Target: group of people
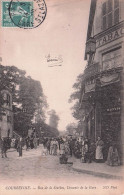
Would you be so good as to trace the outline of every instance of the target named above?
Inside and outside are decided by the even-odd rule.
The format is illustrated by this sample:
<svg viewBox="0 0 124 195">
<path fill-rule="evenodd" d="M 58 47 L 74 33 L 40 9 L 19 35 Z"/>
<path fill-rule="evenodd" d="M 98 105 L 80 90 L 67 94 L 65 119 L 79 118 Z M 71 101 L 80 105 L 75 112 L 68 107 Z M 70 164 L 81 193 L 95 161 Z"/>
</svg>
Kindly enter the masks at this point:
<svg viewBox="0 0 124 195">
<path fill-rule="evenodd" d="M 34 148 L 36 149 L 39 144 L 39 138 L 36 138 L 36 135 L 35 137 L 31 137 L 27 136 L 26 138 L 18 137 L 19 138 L 12 137 L 14 138 L 6 137 L 1 137 L 0 141 L 1 153 L 1 157 L 3 158 L 7 158 L 7 150 L 11 148 L 11 147 L 16 149 L 19 154 L 19 157 L 23 156 L 22 155 L 23 147 L 26 146 L 26 150 L 32 149 Z"/>
<path fill-rule="evenodd" d="M 106 162 L 106 164 L 112 166 L 116 166 L 120 165 L 120 159 L 118 150 L 115 142 L 111 142 L 109 146 L 108 150 L 106 150 L 105 144 L 101 138 L 99 136 L 96 142 L 92 142 L 86 138 L 83 138 L 83 136 L 80 140 L 76 139 L 75 140 L 71 138 L 69 141 L 71 150 L 71 154 L 72 156 L 72 152 L 75 157 L 80 159 L 82 163 L 87 163 L 85 162 L 91 163 L 93 161 L 98 162 L 96 163 Z"/>
<path fill-rule="evenodd" d="M 120 159 L 118 150 L 115 142 L 110 143 L 107 153 L 106 158 L 104 153 L 105 149 L 105 144 L 101 138 L 99 136 L 96 142 L 91 142 L 89 139 L 81 137 L 79 140 L 79 138 L 67 137 L 61 138 L 63 137 L 53 138 L 43 138 L 41 142 L 38 140 L 40 139 L 35 136 L 30 136 L 32 137 L 27 136 L 24 140 L 22 137 L 17 138 L 19 139 L 14 138 L 10 139 L 9 137 L 7 138 L 1 138 L 1 154 L 2 158 L 7 158 L 7 150 L 11 147 L 17 148 L 16 149 L 19 154 L 19 157 L 23 156 L 22 155 L 22 150 L 24 145 L 26 146 L 26 150 L 32 149 L 36 149 L 39 144 L 39 143 L 43 144 L 43 153 L 48 155 L 55 155 L 59 154 L 60 156 L 60 162 L 67 163 L 68 157 L 70 156 L 74 156 L 79 159 L 80 159 L 82 163 L 90 163 L 93 161 L 100 163 L 106 161 L 107 165 L 113 166 L 117 166 L 120 165 Z"/>
<path fill-rule="evenodd" d="M 62 157 L 66 159 L 67 160 L 69 156 L 73 156 L 72 155 L 81 160 L 82 163 L 90 163 L 93 161 L 97 162 L 98 163 L 106 162 L 106 164 L 112 166 L 116 166 L 120 165 L 120 159 L 118 150 L 115 142 L 111 142 L 107 151 L 106 150 L 105 144 L 101 138 L 99 136 L 96 142 L 92 142 L 87 138 L 80 137 L 82 138 L 78 139 L 80 138 L 75 138 L 69 137 L 71 138 L 66 137 L 65 139 L 59 138 L 55 138 L 47 139 L 49 138 L 44 139 L 43 143 L 44 149 L 45 149 L 47 154 L 54 155 L 60 154 L 62 160 Z"/>
</svg>

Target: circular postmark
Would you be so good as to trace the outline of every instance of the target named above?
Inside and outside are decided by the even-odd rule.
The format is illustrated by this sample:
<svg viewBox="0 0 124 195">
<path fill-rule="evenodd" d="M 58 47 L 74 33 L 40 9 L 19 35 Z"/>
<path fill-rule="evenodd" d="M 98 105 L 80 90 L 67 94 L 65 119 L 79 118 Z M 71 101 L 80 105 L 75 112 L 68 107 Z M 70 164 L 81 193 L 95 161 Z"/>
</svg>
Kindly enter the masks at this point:
<svg viewBox="0 0 124 195">
<path fill-rule="evenodd" d="M 11 19 L 15 26 L 17 26 L 21 28 L 28 29 L 36 28 L 37 27 L 43 22 L 45 18 L 47 13 L 47 9 L 46 5 L 45 0 L 11 0 L 9 7 L 9 14 Z"/>
</svg>

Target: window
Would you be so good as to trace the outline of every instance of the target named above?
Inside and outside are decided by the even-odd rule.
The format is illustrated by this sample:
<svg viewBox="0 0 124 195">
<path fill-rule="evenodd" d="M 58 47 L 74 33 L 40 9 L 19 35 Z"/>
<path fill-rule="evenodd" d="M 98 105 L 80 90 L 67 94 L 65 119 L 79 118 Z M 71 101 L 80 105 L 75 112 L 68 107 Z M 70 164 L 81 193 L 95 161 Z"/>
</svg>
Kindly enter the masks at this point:
<svg viewBox="0 0 124 195">
<path fill-rule="evenodd" d="M 111 26 L 116 24 L 119 23 L 119 0 L 107 0 L 107 1 L 103 3 L 102 8 L 102 26 L 103 30 L 107 29 L 107 28 L 111 27 Z"/>
<path fill-rule="evenodd" d="M 121 65 L 121 47 L 117 48 L 116 48 L 103 54 L 102 57 L 103 70 L 106 70 L 118 67 L 122 66 Z"/>
</svg>

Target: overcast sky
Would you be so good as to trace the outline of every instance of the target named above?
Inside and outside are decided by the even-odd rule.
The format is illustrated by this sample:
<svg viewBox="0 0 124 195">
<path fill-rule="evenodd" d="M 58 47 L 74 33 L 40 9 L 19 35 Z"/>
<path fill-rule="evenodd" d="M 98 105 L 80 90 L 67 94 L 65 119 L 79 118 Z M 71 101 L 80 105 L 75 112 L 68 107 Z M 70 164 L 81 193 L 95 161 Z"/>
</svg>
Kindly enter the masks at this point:
<svg viewBox="0 0 124 195">
<path fill-rule="evenodd" d="M 83 71 L 86 63 L 84 60 L 84 53 L 86 37 L 88 21 L 90 5 L 90 0 L 46 0 L 47 8 L 47 14 L 46 18 L 42 24 L 38 27 L 34 29 L 29 29 L 29 30 L 17 28 L 1 28 L 1 33 L 0 56 L 2 56 L 2 65 L 14 65 L 21 69 L 26 70 L 28 75 L 30 75 L 32 78 L 40 81 L 42 85 L 44 92 L 47 97 L 48 104 L 50 109 L 55 109 L 60 118 L 59 126 L 59 130 L 64 130 L 67 124 L 74 121 L 73 117 L 72 117 L 70 108 L 72 105 L 68 103 L 69 96 L 72 92 L 72 86 L 75 81 L 77 76 Z M 46 56 L 48 56 L 49 53 L 52 58 L 58 58 L 59 55 L 61 55 L 63 60 L 62 66 L 49 67 Z"/>
</svg>

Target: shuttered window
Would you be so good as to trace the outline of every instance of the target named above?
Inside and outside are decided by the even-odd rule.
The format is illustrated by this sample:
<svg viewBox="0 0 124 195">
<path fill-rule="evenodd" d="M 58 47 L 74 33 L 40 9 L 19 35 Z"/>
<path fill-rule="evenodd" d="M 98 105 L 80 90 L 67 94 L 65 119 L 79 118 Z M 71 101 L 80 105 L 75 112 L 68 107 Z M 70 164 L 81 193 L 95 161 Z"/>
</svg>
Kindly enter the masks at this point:
<svg viewBox="0 0 124 195">
<path fill-rule="evenodd" d="M 111 26 L 116 24 L 119 23 L 119 0 L 108 0 L 104 2 L 102 6 L 102 29 L 105 30 L 108 28 L 112 27 Z"/>
<path fill-rule="evenodd" d="M 104 2 L 102 6 L 102 10 L 103 20 L 103 29 L 104 31 L 107 27 L 106 25 L 107 23 L 107 18 L 106 20 L 107 16 L 107 11 L 106 7 L 107 9 L 106 2 Z"/>
<path fill-rule="evenodd" d="M 119 0 L 114 0 L 114 24 L 117 24 L 119 21 Z"/>
</svg>

